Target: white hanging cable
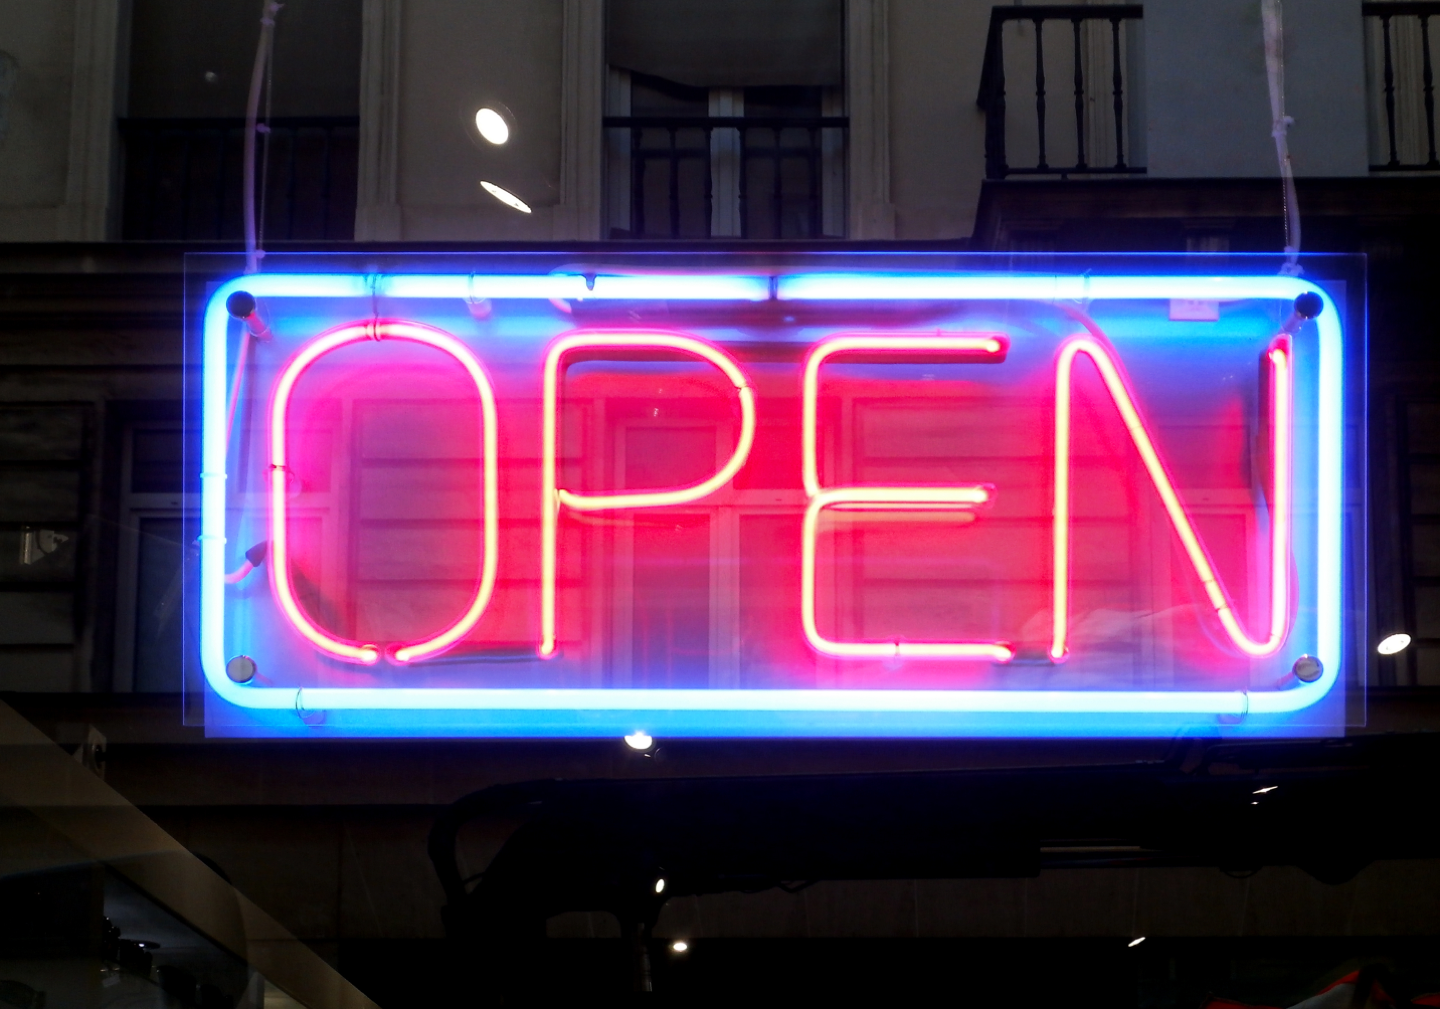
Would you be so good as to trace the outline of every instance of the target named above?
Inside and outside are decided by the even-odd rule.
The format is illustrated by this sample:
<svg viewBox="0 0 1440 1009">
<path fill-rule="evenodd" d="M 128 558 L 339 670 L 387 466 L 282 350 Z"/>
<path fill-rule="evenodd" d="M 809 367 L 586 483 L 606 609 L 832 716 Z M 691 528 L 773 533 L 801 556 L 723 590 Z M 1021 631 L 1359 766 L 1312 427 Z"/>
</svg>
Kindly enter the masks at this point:
<svg viewBox="0 0 1440 1009">
<path fill-rule="evenodd" d="M 266 92 L 268 122 L 272 78 L 270 74 L 275 18 L 283 5 L 273 0 L 264 0 L 261 11 L 260 30 L 246 110 L 243 158 L 243 190 L 242 197 L 246 258 L 245 274 L 258 273 L 262 253 L 256 211 L 256 139 L 260 127 L 257 122 L 262 89 Z M 269 335 L 254 299 L 247 295 L 248 303 L 242 305 L 235 300 L 244 293 L 238 291 L 226 305 L 233 316 L 242 320 L 240 340 L 228 401 L 226 436 L 227 452 L 248 362 L 252 339 Z M 247 562 L 226 577 L 226 583 L 232 584 L 242 579 L 258 563 L 247 556 Z M 258 545 L 251 550 L 260 552 L 259 557 L 264 558 L 264 545 Z M 267 124 L 266 160 L 268 164 L 268 128 Z"/>
<path fill-rule="evenodd" d="M 256 273 L 263 255 L 259 243 L 256 214 L 256 142 L 258 130 L 257 123 L 261 93 L 264 89 L 273 45 L 275 18 L 283 5 L 272 0 L 263 0 L 260 23 L 261 28 L 252 75 L 247 105 L 244 142 L 243 201 L 246 253 L 246 273 Z"/>
<path fill-rule="evenodd" d="M 1293 276 L 1302 272 L 1298 260 L 1301 244 L 1301 226 L 1291 157 L 1288 148 L 1288 128 L 1294 120 L 1285 114 L 1283 30 L 1281 0 L 1260 0 L 1270 105 L 1272 116 L 1272 131 L 1282 183 L 1285 236 L 1285 252 L 1288 258 L 1281 272 Z"/>
<path fill-rule="evenodd" d="M 268 191 L 269 159 L 272 139 L 273 73 L 275 64 L 272 39 L 266 63 L 266 78 L 264 88 L 264 106 L 263 121 L 255 126 L 260 149 L 259 158 L 259 197 L 256 207 L 257 263 L 263 261 Z"/>
</svg>

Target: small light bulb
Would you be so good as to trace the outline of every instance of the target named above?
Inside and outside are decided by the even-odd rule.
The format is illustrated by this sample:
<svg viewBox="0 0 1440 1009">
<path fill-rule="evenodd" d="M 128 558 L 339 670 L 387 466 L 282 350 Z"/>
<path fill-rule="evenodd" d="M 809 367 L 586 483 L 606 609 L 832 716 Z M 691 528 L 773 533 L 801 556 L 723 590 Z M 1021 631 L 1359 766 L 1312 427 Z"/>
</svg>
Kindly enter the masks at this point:
<svg viewBox="0 0 1440 1009">
<path fill-rule="evenodd" d="M 666 881 L 662 876 L 661 878 L 657 878 L 654 884 L 654 892 L 658 895 L 664 892 L 666 885 Z"/>
<path fill-rule="evenodd" d="M 487 107 L 483 107 L 475 113 L 475 125 L 482 137 L 491 144 L 502 145 L 506 143 L 509 137 L 509 127 L 504 118 L 496 111 Z"/>
<path fill-rule="evenodd" d="M 641 730 L 638 730 L 624 737 L 623 737 L 626 744 L 631 748 L 638 751 L 645 751 L 650 749 L 653 745 L 654 741 L 652 737 Z"/>
<path fill-rule="evenodd" d="M 683 953 L 687 951 L 689 947 L 688 942 L 681 940 L 677 940 L 671 943 L 670 948 L 674 953 Z"/>
<path fill-rule="evenodd" d="M 1389 635 L 1381 640 L 1376 647 L 1378 654 L 1385 656 L 1395 655 L 1409 647 L 1412 640 L 1411 636 L 1406 633 L 1400 632 Z"/>
<path fill-rule="evenodd" d="M 1127 948 L 1133 948 L 1144 942 L 1146 938 L 1144 935 L 1133 939 L 1127 944 Z"/>
<path fill-rule="evenodd" d="M 480 184 L 483 188 L 499 201 L 523 213 L 530 214 L 532 209 L 516 196 L 504 189 L 487 181 L 482 180 Z"/>
</svg>

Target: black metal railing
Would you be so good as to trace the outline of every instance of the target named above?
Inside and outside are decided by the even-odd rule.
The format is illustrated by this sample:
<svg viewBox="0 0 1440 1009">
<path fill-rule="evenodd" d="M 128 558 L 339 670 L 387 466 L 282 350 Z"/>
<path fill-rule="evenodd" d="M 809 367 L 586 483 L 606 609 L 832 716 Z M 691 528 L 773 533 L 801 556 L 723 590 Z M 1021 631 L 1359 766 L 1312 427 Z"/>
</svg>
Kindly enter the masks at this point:
<svg viewBox="0 0 1440 1009">
<path fill-rule="evenodd" d="M 629 228 L 612 228 L 612 237 L 655 238 L 712 238 L 714 234 L 717 162 L 727 157 L 713 142 L 716 130 L 734 130 L 739 144 L 730 156 L 735 167 L 738 208 L 738 235 L 718 236 L 748 238 L 804 238 L 843 237 L 843 226 L 832 236 L 825 235 L 825 176 L 829 156 L 834 167 L 843 172 L 845 140 L 850 120 L 843 116 L 811 117 L 604 117 L 605 129 L 629 134 L 624 156 L 628 159 Z M 837 196 L 843 202 L 843 182 L 839 182 Z M 834 139 L 827 152 L 826 137 Z M 657 162 L 664 173 L 652 171 Z"/>
<path fill-rule="evenodd" d="M 196 239 L 233 240 L 243 238 L 242 177 L 245 121 L 242 117 L 199 119 L 124 119 L 118 123 L 124 151 L 122 237 L 126 239 Z M 353 239 L 357 187 L 358 117 L 298 117 L 271 119 L 257 149 L 263 156 L 263 205 L 258 202 L 264 239 Z"/>
<path fill-rule="evenodd" d="M 992 8 L 977 103 L 986 115 L 985 149 L 987 178 L 1002 179 L 1010 175 L 1141 174 L 1146 169 L 1126 162 L 1125 79 L 1121 32 L 1125 22 L 1143 19 L 1143 7 L 1138 4 L 1085 6 L 1077 5 L 1009 6 Z M 1007 114 L 1004 29 L 1008 22 L 1030 23 L 1034 32 L 1036 164 L 1017 168 L 1008 162 L 1006 127 Z M 1072 165 L 1051 165 L 1047 157 L 1047 89 L 1044 33 L 1046 22 L 1069 22 L 1072 52 L 1076 158 Z M 1109 25 L 1111 75 L 1109 97 L 1114 119 L 1114 161 L 1110 164 L 1094 164 L 1089 157 L 1086 132 L 1087 105 L 1094 82 L 1086 83 L 1083 53 L 1087 22 Z"/>
<path fill-rule="evenodd" d="M 1392 0 L 1388 2 L 1364 2 L 1361 7 L 1372 42 L 1378 45 L 1380 67 L 1371 66 L 1370 72 L 1380 71 L 1380 79 L 1372 82 L 1371 93 L 1383 97 L 1386 161 L 1370 165 L 1371 171 L 1440 171 L 1436 147 L 1434 84 L 1429 30 L 1431 17 L 1440 16 L 1440 1 Z M 1420 132 L 1413 121 L 1419 114 L 1419 105 L 1423 105 L 1424 161 L 1419 160 Z M 1396 51 L 1403 47 L 1405 57 L 1418 55 L 1409 51 L 1418 49 L 1419 68 L 1396 66 L 1410 61 Z M 1402 111 L 1397 125 L 1397 96 Z M 1380 37 L 1373 37 L 1376 26 Z"/>
</svg>

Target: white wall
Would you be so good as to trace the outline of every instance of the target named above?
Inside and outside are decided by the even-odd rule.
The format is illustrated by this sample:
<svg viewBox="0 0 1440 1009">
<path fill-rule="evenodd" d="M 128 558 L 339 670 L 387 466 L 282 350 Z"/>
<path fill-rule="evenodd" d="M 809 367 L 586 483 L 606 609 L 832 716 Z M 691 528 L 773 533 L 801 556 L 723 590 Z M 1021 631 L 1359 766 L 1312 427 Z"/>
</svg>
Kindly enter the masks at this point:
<svg viewBox="0 0 1440 1009">
<path fill-rule="evenodd" d="M 13 59 L 13 78 L 6 104 L 7 131 L 0 149 L 0 241 L 92 240 L 106 238 L 113 230 L 111 207 L 118 38 L 123 14 L 122 0 L 7 0 L 0 14 L 0 49 Z"/>
<path fill-rule="evenodd" d="M 12 241 L 56 239 L 56 213 L 64 197 L 69 135 L 69 115 L 75 22 L 74 4 L 43 0 L 7 0 L 0 22 L 0 49 L 14 57 L 15 73 L 6 111 L 8 128 L 0 149 L 0 238 Z"/>
<path fill-rule="evenodd" d="M 361 214 L 361 237 L 396 238 L 409 241 L 550 240 L 560 193 L 562 0 L 470 0 L 408 0 L 398 8 L 398 121 L 394 189 L 399 206 L 392 234 L 377 234 Z M 514 115 L 514 130 L 508 143 L 499 148 L 472 140 L 467 121 L 481 105 L 499 102 Z M 503 205 L 480 188 L 482 178 L 510 190 L 534 210 L 529 216 Z M 370 64 L 365 73 L 379 72 Z"/>
<path fill-rule="evenodd" d="M 891 198 L 895 207 L 897 239 L 941 239 L 970 235 L 980 187 L 984 174 L 984 113 L 975 105 L 992 3 L 979 0 L 894 0 L 890 5 Z"/>
<path fill-rule="evenodd" d="M 1146 0 L 1144 21 L 1146 38 L 1149 175 L 1165 177 L 1261 177 L 1277 175 L 1267 84 L 1259 0 Z M 1297 176 L 1367 175 L 1363 42 L 1359 0 L 1292 0 L 1284 5 L 1286 108 L 1295 122 L 1290 131 L 1291 152 Z"/>
</svg>

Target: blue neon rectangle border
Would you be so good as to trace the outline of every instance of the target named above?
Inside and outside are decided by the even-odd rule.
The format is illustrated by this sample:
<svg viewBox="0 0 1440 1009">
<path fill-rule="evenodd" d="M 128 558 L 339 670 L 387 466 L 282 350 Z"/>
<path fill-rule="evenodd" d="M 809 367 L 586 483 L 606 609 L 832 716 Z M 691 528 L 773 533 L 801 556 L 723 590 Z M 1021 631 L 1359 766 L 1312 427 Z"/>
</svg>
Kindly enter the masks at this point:
<svg viewBox="0 0 1440 1009">
<path fill-rule="evenodd" d="M 1281 716 L 1308 709 L 1330 694 L 1342 671 L 1343 341 L 1339 312 L 1324 288 L 1291 276 L 1122 276 L 816 272 L 778 277 L 699 275 L 621 276 L 465 274 L 395 275 L 272 273 L 234 279 L 214 290 L 204 310 L 202 384 L 203 414 L 200 611 L 200 664 L 207 685 L 221 701 L 255 711 L 414 712 L 475 712 L 473 733 L 493 735 L 609 735 L 669 723 L 673 735 L 895 735 L 946 734 L 944 720 L 989 715 L 1007 723 L 1019 716 L 1049 716 L 1062 723 L 1079 716 L 1123 715 L 1139 728 L 1161 716 Z M 241 288 L 262 298 L 397 298 L 750 301 L 1024 300 L 1041 302 L 1152 299 L 1226 300 L 1267 299 L 1290 301 L 1302 293 L 1315 293 L 1325 305 L 1316 321 L 1320 345 L 1317 450 L 1317 651 L 1323 670 L 1320 680 L 1281 691 L 796 690 L 461 688 L 300 688 L 239 685 L 226 676 L 224 653 L 224 579 L 228 314 L 225 299 Z"/>
</svg>

